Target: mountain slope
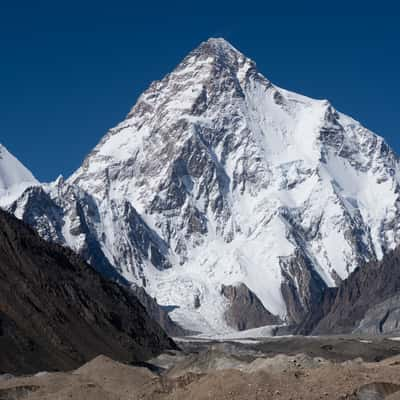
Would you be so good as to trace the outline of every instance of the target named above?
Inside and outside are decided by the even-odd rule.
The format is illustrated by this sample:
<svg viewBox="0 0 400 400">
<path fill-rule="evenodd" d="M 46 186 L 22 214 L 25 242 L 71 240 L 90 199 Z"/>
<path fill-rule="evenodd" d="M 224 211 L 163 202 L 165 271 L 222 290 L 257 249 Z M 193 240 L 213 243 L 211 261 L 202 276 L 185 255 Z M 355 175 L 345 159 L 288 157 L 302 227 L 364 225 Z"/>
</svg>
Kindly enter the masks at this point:
<svg viewBox="0 0 400 400">
<path fill-rule="evenodd" d="M 375 334 L 380 333 L 393 333 L 397 328 L 397 334 L 400 330 L 400 316 L 396 310 L 400 308 L 400 247 L 388 253 L 380 262 L 371 262 L 353 272 L 342 284 L 338 289 L 337 293 L 329 308 L 322 315 L 321 319 L 311 331 L 316 334 L 350 333 L 355 330 L 361 333 Z M 393 312 L 391 324 L 388 318 Z M 366 316 L 367 320 L 363 321 Z"/>
<path fill-rule="evenodd" d="M 24 193 L 9 209 L 34 227 L 44 237 L 72 247 L 104 274 L 116 271 L 130 281 L 141 286 L 161 304 L 170 307 L 172 318 L 189 330 L 211 332 L 231 330 L 224 318 L 229 303 L 221 293 L 222 286 L 243 284 L 256 296 L 271 315 L 291 323 L 299 323 L 316 302 L 320 301 L 326 288 L 335 286 L 360 264 L 380 258 L 399 243 L 399 172 L 398 159 L 381 137 L 377 136 L 349 117 L 335 110 L 328 101 L 315 100 L 278 88 L 258 72 L 254 63 L 222 39 L 210 39 L 193 51 L 165 78 L 152 84 L 141 96 L 124 121 L 108 132 L 71 177 Z"/>
<path fill-rule="evenodd" d="M 24 166 L 11 154 L 8 151 L 4 146 L 0 144 L 0 207 L 10 203 L 20 196 L 27 187 L 38 184 L 38 182 L 29 170 Z"/>
<path fill-rule="evenodd" d="M 105 354 L 116 359 L 128 362 L 145 360 L 167 349 L 175 348 L 174 344 L 157 324 L 149 317 L 136 297 L 128 290 L 119 285 L 104 279 L 70 250 L 55 244 L 48 244 L 23 223 L 0 209 L 0 373 L 27 373 L 42 370 L 64 370 L 73 368 L 100 354 Z"/>
</svg>

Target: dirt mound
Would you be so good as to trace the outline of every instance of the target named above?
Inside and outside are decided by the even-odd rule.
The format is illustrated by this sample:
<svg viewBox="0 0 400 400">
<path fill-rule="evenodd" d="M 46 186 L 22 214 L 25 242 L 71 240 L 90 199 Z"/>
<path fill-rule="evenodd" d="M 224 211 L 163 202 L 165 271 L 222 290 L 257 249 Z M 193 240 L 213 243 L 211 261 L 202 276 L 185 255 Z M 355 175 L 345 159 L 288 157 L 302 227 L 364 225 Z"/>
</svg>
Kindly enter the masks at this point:
<svg viewBox="0 0 400 400">
<path fill-rule="evenodd" d="M 77 375 L 81 378 L 89 381 L 111 393 L 115 393 L 121 396 L 128 390 L 137 392 L 146 391 L 146 387 L 157 381 L 158 377 L 147 368 L 131 366 L 117 362 L 105 356 L 99 356 L 75 371 L 73 374 Z"/>
<path fill-rule="evenodd" d="M 163 373 L 155 373 L 146 368 L 123 364 L 104 356 L 99 356 L 75 371 L 68 373 L 41 373 L 30 377 L 18 378 L 10 377 L 0 382 L 0 399 L 29 400 L 169 400 L 208 400 L 212 399 L 235 400 L 255 400 L 268 399 L 291 400 L 400 400 L 400 354 L 379 362 L 365 362 L 360 358 L 354 360 L 347 358 L 343 361 L 331 360 L 307 354 L 260 354 L 256 356 L 251 346 L 246 357 L 245 347 L 237 351 L 231 342 L 227 344 L 211 345 L 209 349 L 188 354 L 171 352 L 152 360 L 156 366 L 158 362 L 164 365 Z M 330 347 L 333 339 L 307 338 L 319 348 L 321 341 Z M 378 344 L 365 340 L 365 345 L 373 346 L 376 353 Z M 387 354 L 386 342 L 382 341 L 382 354 Z"/>
<path fill-rule="evenodd" d="M 288 371 L 296 371 L 310 369 L 319 368 L 323 366 L 331 365 L 331 362 L 326 360 L 322 358 L 313 358 L 304 354 L 300 354 L 295 356 L 277 355 L 271 358 L 258 358 L 247 366 L 244 370 L 249 373 L 263 370 L 266 371 L 277 373 Z"/>
</svg>

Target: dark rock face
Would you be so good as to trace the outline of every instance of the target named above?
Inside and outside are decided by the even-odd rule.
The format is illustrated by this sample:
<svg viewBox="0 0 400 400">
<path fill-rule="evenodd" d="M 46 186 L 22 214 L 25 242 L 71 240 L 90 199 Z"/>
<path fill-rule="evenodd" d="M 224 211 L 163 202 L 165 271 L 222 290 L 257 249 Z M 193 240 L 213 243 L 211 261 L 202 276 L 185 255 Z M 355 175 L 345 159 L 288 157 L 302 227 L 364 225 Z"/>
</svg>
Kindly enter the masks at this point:
<svg viewBox="0 0 400 400">
<path fill-rule="evenodd" d="M 320 299 L 312 304 L 310 310 L 304 318 L 300 323 L 296 325 L 292 325 L 290 330 L 285 332 L 282 328 L 277 333 L 277 335 L 293 334 L 302 335 L 306 335 L 310 333 L 327 313 L 329 312 L 336 297 L 337 292 L 338 288 L 330 288 L 328 286 L 322 294 Z"/>
<path fill-rule="evenodd" d="M 287 307 L 288 318 L 288 322 L 295 325 L 300 324 L 303 320 L 311 311 L 315 304 L 320 304 L 323 297 L 326 285 L 318 274 L 314 270 L 311 263 L 297 250 L 294 256 L 281 259 L 281 269 L 284 280 L 281 285 L 281 291 Z"/>
<path fill-rule="evenodd" d="M 114 359 L 127 362 L 142 361 L 159 353 L 166 349 L 177 348 L 156 322 L 149 317 L 142 305 L 130 290 L 103 278 L 91 267 L 72 251 L 55 244 L 47 243 L 26 225 L 5 212 L 0 212 L 0 373 L 29 373 L 41 370 L 64 370 L 74 368 L 100 354 L 105 354 Z"/>
<path fill-rule="evenodd" d="M 89 221 L 97 222 L 99 219 L 99 214 L 95 204 L 90 196 L 68 185 L 63 188 L 64 182 L 62 179 L 57 181 L 56 186 L 61 198 L 57 200 L 40 187 L 33 187 L 29 188 L 23 193 L 22 198 L 27 206 L 19 217 L 26 223 L 35 229 L 43 239 L 60 244 L 65 244 L 65 239 L 63 231 L 65 224 L 63 218 L 65 213 L 70 213 L 74 222 L 71 225 L 69 234 L 74 235 L 80 234 L 84 236 L 83 244 L 79 250 L 79 253 L 82 258 L 93 266 L 105 277 L 115 280 L 124 281 L 105 256 L 100 244 L 93 233 L 92 223 Z M 6 210 L 14 214 L 17 206 L 15 202 Z"/>
<path fill-rule="evenodd" d="M 358 324 L 365 318 L 364 324 L 368 326 L 376 324 L 378 328 L 375 332 L 379 334 L 379 324 L 383 323 L 384 327 L 387 313 L 391 314 L 391 320 L 386 324 L 385 333 L 389 333 L 390 329 L 394 328 L 397 329 L 395 321 L 396 315 L 397 300 L 400 295 L 400 248 L 389 253 L 379 262 L 372 262 L 365 265 L 364 267 L 358 268 L 345 280 L 339 288 L 336 296 L 331 306 L 327 312 L 323 313 L 323 317 L 311 332 L 318 334 L 350 333 L 357 328 Z"/>
<path fill-rule="evenodd" d="M 226 320 L 229 326 L 240 331 L 259 327 L 269 325 L 279 324 L 281 322 L 279 318 L 268 311 L 263 305 L 257 296 L 245 285 L 242 283 L 236 286 L 228 285 L 222 285 L 221 294 L 227 298 L 229 302 L 229 305 L 225 313 Z"/>
<path fill-rule="evenodd" d="M 188 335 L 190 332 L 182 328 L 171 319 L 168 314 L 168 311 L 158 304 L 156 300 L 149 295 L 143 287 L 132 285 L 131 289 L 142 304 L 145 308 L 150 317 L 154 320 L 171 336 L 175 337 Z"/>
<path fill-rule="evenodd" d="M 368 335 L 395 334 L 400 334 L 400 293 L 373 307 L 368 310 L 356 329 L 352 332 L 356 334 Z"/>
</svg>

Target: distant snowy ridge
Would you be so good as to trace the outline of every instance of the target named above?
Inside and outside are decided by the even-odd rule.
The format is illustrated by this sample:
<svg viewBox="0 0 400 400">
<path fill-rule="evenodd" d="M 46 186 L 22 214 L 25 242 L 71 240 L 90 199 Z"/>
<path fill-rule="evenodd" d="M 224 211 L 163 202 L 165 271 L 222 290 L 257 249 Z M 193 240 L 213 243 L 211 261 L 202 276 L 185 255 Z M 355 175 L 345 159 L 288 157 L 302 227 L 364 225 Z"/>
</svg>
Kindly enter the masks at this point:
<svg viewBox="0 0 400 400">
<path fill-rule="evenodd" d="M 28 187 L 39 184 L 37 180 L 27 168 L 23 165 L 0 143 L 0 207 L 7 205 L 18 198 L 24 191 Z"/>
<path fill-rule="evenodd" d="M 69 245 L 105 274 L 119 273 L 132 282 L 142 286 L 161 304 L 170 306 L 172 318 L 189 330 L 210 333 L 229 332 L 224 316 L 228 304 L 221 292 L 222 285 L 245 284 L 261 301 L 269 311 L 289 323 L 299 323 L 314 302 L 319 301 L 325 286 L 335 286 L 353 270 L 367 260 L 378 258 L 400 243 L 399 159 L 382 139 L 351 118 L 339 112 L 326 100 L 315 100 L 278 88 L 257 71 L 256 64 L 222 39 L 210 39 L 194 50 L 165 79 L 153 83 L 140 97 L 124 121 L 109 131 L 70 178 L 26 191 L 9 209 L 35 227 L 44 238 Z"/>
</svg>

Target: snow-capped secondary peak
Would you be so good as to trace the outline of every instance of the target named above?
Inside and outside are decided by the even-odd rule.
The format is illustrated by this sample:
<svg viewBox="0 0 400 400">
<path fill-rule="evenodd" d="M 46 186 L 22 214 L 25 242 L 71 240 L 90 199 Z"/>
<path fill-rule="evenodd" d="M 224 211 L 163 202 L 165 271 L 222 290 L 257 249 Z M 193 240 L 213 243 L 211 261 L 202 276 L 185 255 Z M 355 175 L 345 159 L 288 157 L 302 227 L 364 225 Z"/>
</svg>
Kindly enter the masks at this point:
<svg viewBox="0 0 400 400">
<path fill-rule="evenodd" d="M 276 87 L 258 71 L 255 63 L 222 39 L 210 39 L 198 46 L 166 77 L 152 84 L 140 97 L 124 121 L 108 132 L 71 177 L 23 195 L 10 209 L 38 229 L 42 236 L 68 245 L 78 251 L 95 266 L 106 273 L 116 270 L 131 282 L 141 285 L 162 304 L 173 307 L 172 317 L 189 329 L 197 331 L 222 331 L 228 329 L 224 316 L 228 306 L 221 287 L 242 285 L 243 292 L 254 293 L 270 313 L 289 322 L 299 322 L 315 301 L 319 301 L 323 288 L 335 285 L 366 260 L 377 258 L 400 243 L 400 170 L 397 157 L 382 139 L 351 118 L 339 112 L 326 100 L 316 100 Z"/>
<path fill-rule="evenodd" d="M 28 187 L 39 183 L 29 170 L 20 162 L 0 143 L 0 207 L 9 204 L 17 198 Z"/>
</svg>

